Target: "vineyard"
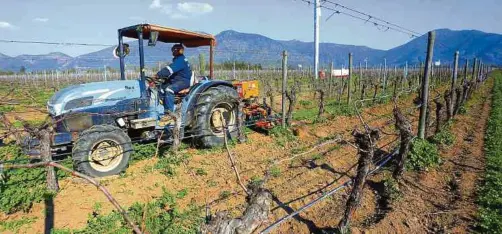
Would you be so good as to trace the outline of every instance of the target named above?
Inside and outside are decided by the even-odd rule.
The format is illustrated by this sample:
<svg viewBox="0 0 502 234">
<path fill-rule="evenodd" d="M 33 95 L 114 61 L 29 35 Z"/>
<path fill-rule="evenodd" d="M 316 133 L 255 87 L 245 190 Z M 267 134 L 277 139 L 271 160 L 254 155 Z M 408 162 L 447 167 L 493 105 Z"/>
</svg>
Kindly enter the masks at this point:
<svg viewBox="0 0 502 234">
<path fill-rule="evenodd" d="M 261 84 L 259 101 L 271 107 L 278 125 L 269 131 L 257 131 L 252 124 L 240 128 L 242 139 L 225 139 L 225 146 L 209 149 L 199 149 L 187 138 L 178 143 L 136 142 L 129 169 L 118 176 L 94 179 L 73 171 L 70 157 L 47 151 L 44 157 L 37 159 L 27 157 L 20 148 L 22 137 L 28 135 L 49 136 L 51 130 L 45 105 L 54 92 L 67 86 L 82 83 L 118 79 L 118 73 L 72 73 L 49 72 L 0 76 L 0 145 L 0 233 L 119 233 L 159 233 L 312 233 L 341 231 L 387 233 L 462 232 L 501 232 L 498 187 L 500 183 L 500 150 L 499 137 L 502 73 L 475 60 L 474 64 L 460 67 L 456 64 L 437 66 L 422 64 L 388 67 L 356 66 L 352 64 L 352 53 L 348 57 L 349 76 L 337 77 L 329 72 L 322 79 L 315 79 L 310 71 L 288 68 L 286 54 L 276 57 L 283 60 L 285 69 L 259 68 L 240 70 L 216 70 L 215 76 L 227 80 L 258 80 Z M 127 77 L 131 79 L 138 74 L 129 70 Z M 478 197 L 478 185 L 482 189 Z"/>
</svg>

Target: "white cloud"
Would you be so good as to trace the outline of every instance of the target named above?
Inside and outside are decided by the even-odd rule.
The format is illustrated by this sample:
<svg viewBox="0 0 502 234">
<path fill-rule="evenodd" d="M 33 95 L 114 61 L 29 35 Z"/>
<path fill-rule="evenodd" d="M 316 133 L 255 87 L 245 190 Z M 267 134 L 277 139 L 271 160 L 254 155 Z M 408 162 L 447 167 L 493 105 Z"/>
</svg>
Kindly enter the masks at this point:
<svg viewBox="0 0 502 234">
<path fill-rule="evenodd" d="M 150 9 L 158 9 L 162 8 L 162 5 L 160 0 L 153 0 L 151 4 L 149 6 Z"/>
<path fill-rule="evenodd" d="M 213 11 L 213 7 L 208 3 L 192 2 L 186 2 L 178 3 L 175 9 L 173 4 L 164 4 L 162 1 L 164 0 L 153 0 L 149 6 L 150 9 L 158 11 L 164 14 L 169 15 L 169 18 L 174 19 L 186 19 L 192 17 L 190 16 L 195 16 L 211 12 Z M 133 19 L 137 21 L 137 18 Z"/>
<path fill-rule="evenodd" d="M 182 3 L 178 3 L 177 5 L 177 9 L 182 12 L 192 14 L 201 14 L 208 13 L 213 11 L 213 6 L 207 3 L 193 2 L 186 2 Z"/>
<path fill-rule="evenodd" d="M 8 22 L 2 21 L 0 21 L 0 28 L 8 29 L 10 28 L 14 28 L 14 26 Z"/>
<path fill-rule="evenodd" d="M 161 9 L 160 9 L 162 13 L 167 14 L 171 14 L 173 11 L 173 7 L 170 3 L 169 5 L 163 5 Z"/>
<path fill-rule="evenodd" d="M 151 4 L 149 6 L 150 9 L 154 10 L 158 10 L 163 13 L 166 14 L 171 14 L 173 10 L 173 8 L 172 4 L 162 4 L 161 0 L 153 0 Z"/>
<path fill-rule="evenodd" d="M 47 18 L 42 18 L 36 17 L 38 18 L 34 18 L 33 21 L 38 22 L 40 22 L 44 23 L 49 21 L 49 19 Z"/>
</svg>

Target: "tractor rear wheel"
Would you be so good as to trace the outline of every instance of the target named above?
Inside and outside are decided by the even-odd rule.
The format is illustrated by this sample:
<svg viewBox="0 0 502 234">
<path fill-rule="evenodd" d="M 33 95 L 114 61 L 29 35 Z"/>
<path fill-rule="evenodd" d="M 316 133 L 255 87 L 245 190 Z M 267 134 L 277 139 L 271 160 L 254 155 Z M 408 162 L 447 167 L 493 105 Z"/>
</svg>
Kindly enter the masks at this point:
<svg viewBox="0 0 502 234">
<path fill-rule="evenodd" d="M 74 145 L 72 152 L 72 156 L 75 169 L 80 172 L 93 177 L 100 177 L 114 175 L 121 173 L 127 168 L 130 155 L 133 149 L 131 141 L 128 135 L 121 129 L 117 127 L 109 125 L 96 125 L 82 132 Z"/>
<path fill-rule="evenodd" d="M 208 89 L 201 94 L 196 104 L 194 115 L 195 121 L 193 129 L 193 133 L 195 142 L 197 146 L 208 148 L 219 146 L 224 144 L 224 136 L 223 123 L 221 120 L 221 114 L 225 120 L 225 125 L 228 130 L 226 133 L 229 139 L 237 137 L 237 105 L 238 95 L 236 90 L 231 87 L 225 86 L 216 86 Z"/>
</svg>

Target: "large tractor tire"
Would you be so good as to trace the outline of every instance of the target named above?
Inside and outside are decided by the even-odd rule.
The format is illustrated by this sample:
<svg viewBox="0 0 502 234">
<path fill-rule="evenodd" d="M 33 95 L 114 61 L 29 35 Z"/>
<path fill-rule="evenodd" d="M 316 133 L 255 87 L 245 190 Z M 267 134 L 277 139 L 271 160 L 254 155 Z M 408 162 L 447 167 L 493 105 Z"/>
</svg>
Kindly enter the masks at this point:
<svg viewBox="0 0 502 234">
<path fill-rule="evenodd" d="M 127 168 L 130 156 L 133 150 L 131 140 L 127 134 L 121 129 L 117 127 L 109 125 L 96 125 L 82 132 L 74 145 L 72 152 L 73 163 L 76 170 L 92 177 L 101 177 L 119 174 Z"/>
<path fill-rule="evenodd" d="M 231 87 L 225 86 L 216 86 L 208 89 L 201 94 L 196 104 L 194 114 L 195 121 L 193 129 L 194 141 L 200 147 L 209 148 L 223 145 L 225 131 L 223 131 L 221 118 L 219 113 L 223 114 L 228 131 L 226 132 L 228 139 L 231 139 L 237 137 L 237 106 L 238 94 L 236 90 Z"/>
</svg>

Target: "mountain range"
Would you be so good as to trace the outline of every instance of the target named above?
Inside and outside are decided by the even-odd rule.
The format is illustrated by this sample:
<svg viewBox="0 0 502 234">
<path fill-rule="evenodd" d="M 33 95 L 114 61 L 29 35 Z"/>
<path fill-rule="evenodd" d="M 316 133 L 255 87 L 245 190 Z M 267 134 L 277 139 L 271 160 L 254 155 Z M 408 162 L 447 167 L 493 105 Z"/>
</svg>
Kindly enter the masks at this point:
<svg viewBox="0 0 502 234">
<path fill-rule="evenodd" d="M 313 62 L 314 43 L 295 40 L 284 41 L 272 39 L 262 35 L 238 32 L 231 30 L 227 30 L 216 35 L 217 43 L 215 55 L 215 61 L 219 63 L 227 61 L 239 61 L 266 66 L 280 66 L 282 58 L 281 54 L 284 49 L 288 52 L 288 63 L 293 66 L 311 66 Z M 480 58 L 486 64 L 502 65 L 502 35 L 474 30 L 463 30 L 457 31 L 446 29 L 437 29 L 436 34 L 436 41 L 434 51 L 434 60 L 444 63 L 451 63 L 453 59 L 453 54 L 458 50 L 461 56 L 461 63 L 466 59 Z M 324 67 L 334 61 L 335 66 L 347 65 L 348 53 L 353 53 L 355 64 L 366 61 L 371 65 L 380 65 L 386 58 L 388 66 L 401 65 L 407 62 L 411 64 L 416 64 L 425 60 L 427 43 L 427 35 L 425 34 L 402 45 L 388 50 L 380 50 L 362 46 L 347 45 L 332 43 L 320 43 L 320 62 Z M 59 52 L 42 55 L 23 55 L 12 57 L 0 53 L 0 70 L 18 71 L 24 66 L 27 71 L 80 68 L 85 69 L 91 68 L 118 67 L 118 59 L 114 58 L 112 54 L 114 47 L 109 47 L 98 51 L 74 57 Z M 145 47 L 145 63 L 149 66 L 156 66 L 161 62 L 167 62 L 171 60 L 170 44 L 158 43 L 156 47 Z M 129 41 L 131 54 L 125 59 L 128 66 L 138 66 L 139 62 L 137 41 Z M 208 48 L 186 49 L 186 54 L 192 62 L 196 62 L 199 54 L 208 54 Z"/>
</svg>

